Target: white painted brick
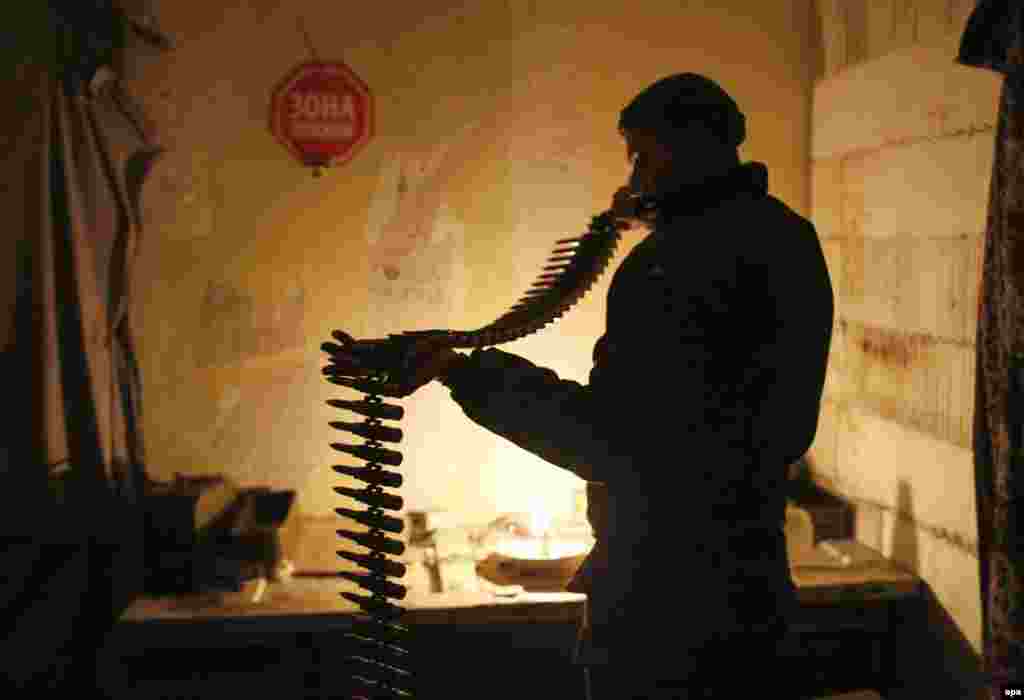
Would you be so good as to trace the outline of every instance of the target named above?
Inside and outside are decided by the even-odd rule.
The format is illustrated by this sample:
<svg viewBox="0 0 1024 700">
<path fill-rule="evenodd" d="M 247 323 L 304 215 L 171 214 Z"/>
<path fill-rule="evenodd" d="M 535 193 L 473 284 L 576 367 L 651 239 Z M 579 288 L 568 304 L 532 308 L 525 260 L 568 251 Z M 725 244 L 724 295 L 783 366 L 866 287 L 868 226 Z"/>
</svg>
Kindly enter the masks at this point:
<svg viewBox="0 0 1024 700">
<path fill-rule="evenodd" d="M 843 308 L 842 292 L 843 288 L 842 273 L 843 239 L 834 238 L 832 239 L 823 239 L 821 243 L 833 289 L 834 303 L 835 309 L 839 310 Z M 836 316 L 840 315 L 837 310 Z"/>
<path fill-rule="evenodd" d="M 915 46 L 897 50 L 870 62 L 855 66 L 818 82 L 814 87 L 812 157 L 817 160 L 898 141 L 939 136 L 995 123 L 1002 78 L 992 72 L 959 65 L 953 61 L 954 54 L 944 48 Z"/>
<path fill-rule="evenodd" d="M 938 341 L 927 336 L 911 336 L 901 330 L 895 331 L 849 320 L 839 351 L 843 361 L 836 371 L 837 382 L 842 388 L 846 400 L 855 400 L 864 408 L 884 418 L 895 421 L 938 439 L 967 449 L 971 444 L 974 397 L 974 346 Z"/>
<path fill-rule="evenodd" d="M 863 221 L 866 215 L 864 200 L 864 193 L 865 181 L 869 176 L 870 154 L 858 153 L 841 158 L 840 173 L 842 191 L 840 197 L 840 213 L 842 232 L 842 236 L 850 238 L 863 236 Z"/>
<path fill-rule="evenodd" d="M 842 246 L 843 255 L 839 261 L 842 306 L 837 305 L 841 318 L 911 333 L 921 333 L 958 342 L 973 342 L 976 330 L 979 275 L 980 236 L 963 236 L 955 238 L 920 239 L 907 236 L 884 239 L 847 239 Z"/>
<path fill-rule="evenodd" d="M 861 237 L 848 237 L 843 240 L 839 279 L 841 286 L 839 294 L 843 304 L 837 307 L 837 316 L 844 319 L 850 318 L 862 306 L 865 295 L 865 252 L 866 240 Z"/>
<path fill-rule="evenodd" d="M 842 187 L 842 163 L 840 158 L 811 161 L 811 217 L 821 239 L 828 238 L 841 235 L 842 229 L 841 209 Z"/>
<path fill-rule="evenodd" d="M 982 649 L 981 598 L 978 561 L 977 557 L 944 539 L 940 539 L 927 530 L 919 530 L 920 576 L 928 582 L 941 604 L 956 622 L 976 653 L 980 653 Z"/>
<path fill-rule="evenodd" d="M 808 458 L 814 470 L 829 479 L 834 479 L 837 472 L 837 455 L 840 447 L 839 438 L 840 417 L 843 404 L 824 397 L 821 404 L 817 429 L 812 445 L 808 452 Z"/>
<path fill-rule="evenodd" d="M 823 395 L 834 401 L 842 401 L 849 393 L 849 389 L 847 377 L 847 373 L 844 369 L 844 358 L 846 346 L 844 324 L 838 320 L 833 325 Z"/>
<path fill-rule="evenodd" d="M 884 324 L 966 340 L 973 338 L 983 249 L 982 233 L 986 218 L 994 136 L 991 132 L 974 136 L 911 144 L 843 158 L 841 172 L 843 185 L 839 209 L 844 240 L 841 273 L 843 312 L 874 319 Z M 885 274 L 895 275 L 904 287 L 901 295 L 870 295 L 868 287 L 874 280 L 879 285 L 894 284 Z M 836 206 L 816 206 L 816 210 L 833 214 Z M 935 295 L 935 279 L 946 292 Z M 825 180 L 824 170 L 819 170 L 818 182 Z M 914 266 L 913 274 L 908 274 L 906 265 Z M 897 239 L 884 243 L 876 239 Z M 906 262 L 897 264 L 900 255 Z"/>
<path fill-rule="evenodd" d="M 972 444 L 973 436 L 973 421 L 975 410 L 976 376 L 976 344 L 956 349 L 946 346 L 955 359 L 950 364 L 950 373 L 948 413 L 954 426 L 959 424 L 959 430 L 963 440 L 960 444 L 964 446 Z"/>
<path fill-rule="evenodd" d="M 972 452 L 970 448 L 974 394 L 974 339 L 996 115 L 1001 78 L 987 71 L 959 66 L 954 59 L 972 2 L 965 0 L 864 0 L 856 4 L 821 3 L 828 75 L 816 83 L 813 100 L 812 213 L 823 238 L 835 235 L 836 241 L 822 240 L 837 296 L 837 324 L 818 433 L 811 455 L 814 467 L 847 495 L 908 510 L 918 522 L 942 528 L 973 542 L 976 535 Z M 857 538 L 912 568 L 925 578 L 976 649 L 981 645 L 977 561 L 968 552 L 888 510 L 858 502 Z"/>
<path fill-rule="evenodd" d="M 843 415 L 838 472 L 845 493 L 896 508 L 901 497 L 906 501 L 904 505 L 915 519 L 972 538 L 976 534 L 973 455 L 971 450 L 953 445 L 902 425 L 894 421 L 881 418 L 853 403 Z M 904 496 L 900 496 L 901 483 L 908 485 Z"/>
</svg>

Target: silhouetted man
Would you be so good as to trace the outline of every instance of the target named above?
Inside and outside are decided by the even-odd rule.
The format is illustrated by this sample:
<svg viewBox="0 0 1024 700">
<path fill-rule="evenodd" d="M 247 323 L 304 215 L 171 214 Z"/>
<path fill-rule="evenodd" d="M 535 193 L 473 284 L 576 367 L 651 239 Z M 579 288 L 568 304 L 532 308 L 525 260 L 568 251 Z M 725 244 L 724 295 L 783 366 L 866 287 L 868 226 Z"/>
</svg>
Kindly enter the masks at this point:
<svg viewBox="0 0 1024 700">
<path fill-rule="evenodd" d="M 645 89 L 623 111 L 618 125 L 634 168 L 632 186 L 615 194 L 612 207 L 624 230 L 633 226 L 636 189 L 659 202 L 647 236 L 632 249 L 613 277 L 608 294 L 606 332 L 595 344 L 588 385 L 561 379 L 553 372 L 495 348 L 464 354 L 426 344 L 414 352 L 413 376 L 381 393 L 401 397 L 437 377 L 474 422 L 588 481 L 589 511 L 597 542 L 568 589 L 589 595 L 575 660 L 584 666 L 590 698 L 738 698 L 751 691 L 794 697 L 773 658 L 796 605 L 784 534 L 786 467 L 808 451 L 816 431 L 833 323 L 833 290 L 814 225 L 767 193 L 767 168 L 758 162 L 740 164 L 737 148 L 745 140 L 745 119 L 733 99 L 712 80 L 691 73 L 669 76 Z M 329 374 L 359 376 L 359 358 L 344 349 L 353 339 L 339 331 Z"/>
</svg>

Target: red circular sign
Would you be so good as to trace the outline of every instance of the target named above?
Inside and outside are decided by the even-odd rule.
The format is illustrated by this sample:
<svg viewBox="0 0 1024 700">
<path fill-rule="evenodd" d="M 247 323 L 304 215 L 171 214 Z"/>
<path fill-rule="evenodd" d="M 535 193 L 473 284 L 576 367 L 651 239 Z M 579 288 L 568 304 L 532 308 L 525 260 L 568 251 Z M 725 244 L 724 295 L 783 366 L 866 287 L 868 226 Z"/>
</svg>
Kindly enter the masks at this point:
<svg viewBox="0 0 1024 700">
<path fill-rule="evenodd" d="M 275 89 L 271 101 L 271 131 L 277 139 L 307 166 L 320 167 L 346 163 L 371 138 L 373 129 L 373 110 L 372 97 L 366 84 L 344 63 L 309 62 L 301 65 L 288 74 Z"/>
</svg>

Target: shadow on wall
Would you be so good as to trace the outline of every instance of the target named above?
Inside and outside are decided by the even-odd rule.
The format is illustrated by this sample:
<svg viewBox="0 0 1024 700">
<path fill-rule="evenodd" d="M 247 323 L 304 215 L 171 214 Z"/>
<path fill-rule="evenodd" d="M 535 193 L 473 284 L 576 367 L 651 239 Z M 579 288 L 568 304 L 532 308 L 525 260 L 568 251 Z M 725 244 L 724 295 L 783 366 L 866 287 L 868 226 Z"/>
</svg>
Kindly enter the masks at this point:
<svg viewBox="0 0 1024 700">
<path fill-rule="evenodd" d="M 918 533 L 913 521 L 914 508 L 911 487 L 907 481 L 902 480 L 897 483 L 896 509 L 891 537 L 890 558 L 916 574 L 921 571 L 919 555 Z"/>
</svg>

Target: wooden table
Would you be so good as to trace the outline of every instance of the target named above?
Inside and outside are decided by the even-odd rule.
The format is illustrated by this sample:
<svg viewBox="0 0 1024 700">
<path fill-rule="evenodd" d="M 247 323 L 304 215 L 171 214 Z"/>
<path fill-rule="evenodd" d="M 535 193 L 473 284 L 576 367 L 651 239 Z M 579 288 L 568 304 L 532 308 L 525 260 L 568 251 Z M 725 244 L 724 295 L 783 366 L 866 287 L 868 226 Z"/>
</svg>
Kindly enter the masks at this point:
<svg viewBox="0 0 1024 700">
<path fill-rule="evenodd" d="M 850 558 L 848 566 L 836 567 L 833 560 L 818 550 L 791 564 L 791 574 L 797 587 L 800 609 L 784 653 L 799 660 L 799 667 L 813 677 L 812 684 L 835 691 L 869 687 L 881 691 L 901 685 L 899 654 L 887 654 L 887 649 L 907 648 L 915 633 L 920 633 L 925 619 L 923 588 L 920 578 L 884 557 L 877 551 L 853 540 L 831 542 L 835 548 Z M 854 678 L 848 678 L 836 668 L 836 658 L 854 667 Z M 859 663 L 845 654 L 852 649 L 864 652 L 868 656 Z M 844 646 L 843 641 L 852 639 L 859 643 Z"/>
<path fill-rule="evenodd" d="M 288 669 L 278 680 L 284 684 L 300 682 L 310 687 L 327 686 L 325 671 L 338 668 L 331 651 L 361 613 L 356 605 L 339 596 L 338 591 L 358 589 L 344 580 L 305 578 L 268 586 L 259 602 L 252 602 L 255 586 L 248 586 L 240 593 L 137 600 L 118 623 L 106 648 L 107 674 L 115 674 L 146 654 L 169 667 L 178 663 L 196 679 L 194 662 L 175 654 L 184 649 L 195 657 L 208 649 L 209 676 L 231 676 L 229 688 L 238 691 L 237 683 L 254 678 L 253 669 L 267 664 L 254 649 L 279 651 L 277 666 Z M 836 543 L 853 560 L 849 566 L 840 567 L 826 557 L 797 562 L 791 567 L 801 605 L 793 639 L 784 653 L 799 658 L 809 674 L 829 666 L 829 657 L 836 655 L 835 639 L 860 633 L 871 652 L 858 684 L 865 688 L 864 676 L 871 672 L 883 690 L 893 673 L 883 665 L 883 646 L 916 622 L 921 581 L 858 542 Z M 567 662 L 586 596 L 572 593 L 525 593 L 513 598 L 498 598 L 490 593 L 456 593 L 434 594 L 412 589 L 404 601 L 395 601 L 407 610 L 401 623 L 427 634 L 461 634 L 446 639 L 470 639 L 476 633 L 540 653 L 547 644 L 553 659 Z M 214 696 L 212 681 L 202 681 Z"/>
</svg>

